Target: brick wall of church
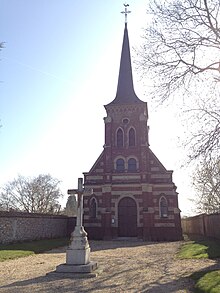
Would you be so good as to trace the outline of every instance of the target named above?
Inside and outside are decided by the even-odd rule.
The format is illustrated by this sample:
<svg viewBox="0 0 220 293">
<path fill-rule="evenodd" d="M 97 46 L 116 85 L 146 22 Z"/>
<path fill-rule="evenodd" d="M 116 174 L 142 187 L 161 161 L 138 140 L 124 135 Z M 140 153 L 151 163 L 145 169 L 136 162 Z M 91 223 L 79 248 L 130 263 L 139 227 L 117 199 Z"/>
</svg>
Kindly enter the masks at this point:
<svg viewBox="0 0 220 293">
<path fill-rule="evenodd" d="M 0 243 L 3 244 L 16 242 L 29 241 L 41 239 L 59 238 L 69 236 L 74 229 L 76 221 L 75 218 L 72 218 L 64 216 L 56 215 L 36 214 L 16 212 L 6 212 L 0 211 Z"/>
</svg>

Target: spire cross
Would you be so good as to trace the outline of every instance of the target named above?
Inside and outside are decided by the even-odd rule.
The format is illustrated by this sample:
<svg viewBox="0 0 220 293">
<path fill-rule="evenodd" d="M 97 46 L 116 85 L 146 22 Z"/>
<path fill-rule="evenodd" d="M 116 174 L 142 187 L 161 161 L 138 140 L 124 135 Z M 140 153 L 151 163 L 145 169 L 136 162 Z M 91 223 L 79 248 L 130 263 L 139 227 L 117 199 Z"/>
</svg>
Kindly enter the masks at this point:
<svg viewBox="0 0 220 293">
<path fill-rule="evenodd" d="M 125 11 L 120 12 L 125 15 L 125 23 L 127 23 L 127 15 L 132 12 L 130 11 L 128 11 L 127 8 L 129 5 L 130 4 L 124 4 L 125 10 Z"/>
</svg>

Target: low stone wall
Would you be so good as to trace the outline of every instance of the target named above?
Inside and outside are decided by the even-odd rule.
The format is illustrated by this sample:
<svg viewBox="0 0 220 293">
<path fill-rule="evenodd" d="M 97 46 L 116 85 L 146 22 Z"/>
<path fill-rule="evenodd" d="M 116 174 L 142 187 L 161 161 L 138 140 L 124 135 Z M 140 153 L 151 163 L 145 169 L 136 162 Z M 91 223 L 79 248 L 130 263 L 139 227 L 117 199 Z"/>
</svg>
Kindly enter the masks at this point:
<svg viewBox="0 0 220 293">
<path fill-rule="evenodd" d="M 24 241 L 28 241 L 40 239 L 59 238 L 69 236 L 74 229 L 76 221 L 76 219 L 65 216 L 59 215 L 36 214 L 34 213 L 8 212 L 4 212 L 0 211 L 0 242 L 1 244 L 17 242 Z"/>
<path fill-rule="evenodd" d="M 209 237 L 213 238 L 220 239 L 220 214 L 213 214 L 209 215 L 205 214 L 202 214 L 197 216 L 188 218 L 182 219 L 182 229 L 184 234 L 196 236 Z"/>
</svg>

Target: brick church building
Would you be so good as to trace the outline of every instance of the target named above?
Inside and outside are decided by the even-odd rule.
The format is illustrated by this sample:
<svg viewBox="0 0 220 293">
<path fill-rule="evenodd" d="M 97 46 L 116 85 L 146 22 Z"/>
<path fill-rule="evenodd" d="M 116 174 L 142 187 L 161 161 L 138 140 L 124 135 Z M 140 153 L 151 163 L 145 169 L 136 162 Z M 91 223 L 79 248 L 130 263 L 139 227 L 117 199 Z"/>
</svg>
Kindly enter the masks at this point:
<svg viewBox="0 0 220 293">
<path fill-rule="evenodd" d="M 104 106 L 106 111 L 107 115 L 104 119 L 105 127 L 105 138 L 104 149 L 92 167 L 89 172 L 84 173 L 84 186 L 93 189 L 93 195 L 84 195 L 84 226 L 90 239 L 112 239 L 120 237 L 136 237 L 144 240 L 157 241 L 170 241 L 182 239 L 182 235 L 180 217 L 180 211 L 178 205 L 178 194 L 176 191 L 176 187 L 172 180 L 172 171 L 167 170 L 149 147 L 149 141 L 148 136 L 149 128 L 147 124 L 148 118 L 148 112 L 147 103 L 140 100 L 135 93 L 133 85 L 132 71 L 127 24 L 125 23 L 117 90 L 115 100 Z"/>
</svg>

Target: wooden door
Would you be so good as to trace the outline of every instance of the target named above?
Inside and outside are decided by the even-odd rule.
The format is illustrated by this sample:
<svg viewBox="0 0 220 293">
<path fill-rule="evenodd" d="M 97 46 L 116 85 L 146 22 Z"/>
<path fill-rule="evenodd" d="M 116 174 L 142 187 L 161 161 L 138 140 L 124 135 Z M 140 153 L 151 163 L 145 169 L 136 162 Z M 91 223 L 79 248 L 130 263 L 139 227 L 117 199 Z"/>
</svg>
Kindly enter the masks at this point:
<svg viewBox="0 0 220 293">
<path fill-rule="evenodd" d="M 133 198 L 127 197 L 123 197 L 125 198 L 121 199 L 118 205 L 118 236 L 121 237 L 136 237 L 137 235 L 137 208 L 136 203 Z"/>
</svg>

